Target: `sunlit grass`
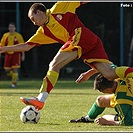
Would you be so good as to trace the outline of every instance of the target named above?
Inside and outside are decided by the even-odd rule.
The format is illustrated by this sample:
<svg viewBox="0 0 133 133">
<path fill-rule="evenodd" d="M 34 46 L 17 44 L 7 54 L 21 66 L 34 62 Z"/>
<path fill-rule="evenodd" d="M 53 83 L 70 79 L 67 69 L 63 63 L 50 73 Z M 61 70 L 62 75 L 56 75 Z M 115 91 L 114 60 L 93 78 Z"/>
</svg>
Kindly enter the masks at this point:
<svg viewBox="0 0 133 133">
<path fill-rule="evenodd" d="M 23 124 L 20 120 L 19 116 L 21 111 L 25 106 L 24 104 L 20 102 L 19 97 L 24 96 L 22 97 L 26 97 L 37 96 L 39 92 L 39 89 L 41 85 L 41 81 L 39 80 L 27 80 L 23 81 L 19 80 L 17 88 L 13 89 L 9 87 L 10 83 L 9 81 L 2 81 L 0 85 L 0 131 L 42 131 L 40 132 L 47 131 L 132 131 L 133 129 L 132 127 L 126 127 L 104 126 L 100 126 L 94 123 L 84 124 L 86 123 L 69 123 L 68 121 L 71 119 L 75 118 L 79 118 L 82 116 L 86 115 L 97 96 L 102 94 L 100 92 L 93 90 L 93 81 L 91 81 L 91 80 L 81 84 L 77 84 L 73 81 L 69 80 L 59 80 L 49 96 L 45 104 L 45 107 L 40 111 L 41 115 L 41 118 L 38 124 Z M 116 112 L 112 109 L 106 109 L 102 115 L 106 114 L 110 114 Z"/>
</svg>

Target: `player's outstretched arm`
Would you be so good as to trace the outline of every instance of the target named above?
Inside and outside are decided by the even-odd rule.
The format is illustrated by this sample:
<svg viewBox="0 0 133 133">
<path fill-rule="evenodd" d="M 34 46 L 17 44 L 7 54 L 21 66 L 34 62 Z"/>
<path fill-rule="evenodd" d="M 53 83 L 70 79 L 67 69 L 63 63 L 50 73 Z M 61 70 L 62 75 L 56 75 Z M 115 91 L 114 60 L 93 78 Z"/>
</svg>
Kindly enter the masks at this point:
<svg viewBox="0 0 133 133">
<path fill-rule="evenodd" d="M 23 43 L 21 43 L 16 45 L 10 46 L 6 46 L 0 47 L 0 53 L 9 52 L 15 52 L 28 51 L 36 45 L 30 45 Z"/>
<path fill-rule="evenodd" d="M 77 78 L 76 83 L 80 83 L 86 81 L 87 80 L 93 75 L 97 73 L 98 73 L 98 71 L 94 69 L 91 69 L 86 72 L 82 73 L 81 73 L 79 77 Z"/>
</svg>

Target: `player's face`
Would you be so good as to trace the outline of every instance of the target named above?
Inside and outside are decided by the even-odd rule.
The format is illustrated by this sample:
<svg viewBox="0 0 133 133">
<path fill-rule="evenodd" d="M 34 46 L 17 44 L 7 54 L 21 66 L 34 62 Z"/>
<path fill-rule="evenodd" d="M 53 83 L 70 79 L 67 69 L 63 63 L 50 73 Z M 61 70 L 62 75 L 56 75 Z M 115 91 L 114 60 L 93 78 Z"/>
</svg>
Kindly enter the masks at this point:
<svg viewBox="0 0 133 133">
<path fill-rule="evenodd" d="M 28 17 L 29 15 L 30 20 L 32 21 L 34 25 L 43 26 L 44 26 L 48 19 L 48 18 L 45 13 L 39 10 L 38 9 L 36 14 L 30 11 L 29 12 Z"/>
<path fill-rule="evenodd" d="M 13 34 L 14 33 L 16 29 L 15 25 L 9 24 L 9 27 L 8 28 L 10 33 Z"/>
</svg>

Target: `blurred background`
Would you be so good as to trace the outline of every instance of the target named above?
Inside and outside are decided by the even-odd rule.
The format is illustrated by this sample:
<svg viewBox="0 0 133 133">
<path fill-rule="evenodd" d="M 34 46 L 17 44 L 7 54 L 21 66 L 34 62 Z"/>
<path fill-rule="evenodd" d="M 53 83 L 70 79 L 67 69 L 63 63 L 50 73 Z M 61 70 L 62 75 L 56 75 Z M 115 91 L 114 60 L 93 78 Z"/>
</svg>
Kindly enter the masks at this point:
<svg viewBox="0 0 133 133">
<path fill-rule="evenodd" d="M 132 41 L 133 35 L 133 3 L 128 3 L 131 7 L 125 7 L 121 6 L 121 3 L 117 2 L 92 2 L 87 4 L 86 4 L 77 9 L 76 13 L 80 19 L 84 24 L 87 27 L 100 37 L 103 42 L 103 44 L 108 55 L 110 60 L 117 65 L 126 65 L 133 66 L 133 39 Z M 28 11 L 33 2 L 0 2 L 0 39 L 4 33 L 8 31 L 8 26 L 9 22 L 15 22 L 17 30 L 21 34 L 26 42 L 37 30 L 38 26 L 34 26 L 28 17 Z M 44 77 L 48 69 L 48 65 L 62 45 L 60 44 L 53 44 L 49 45 L 43 45 L 40 47 L 36 47 L 25 53 L 25 61 L 21 63 L 20 78 L 24 79 L 25 78 L 34 78 L 32 77 L 40 78 Z M 89 69 L 89 66 L 83 63 L 84 62 L 80 59 L 72 62 L 63 68 L 62 68 L 60 76 L 62 78 L 77 78 L 81 72 L 83 72 Z M 0 61 L 0 68 L 1 74 L 4 79 L 4 71 L 3 67 L 4 61 L 4 54 L 2 54 Z M 42 2 L 47 8 L 51 8 L 55 2 Z M 126 2 L 122 4 L 127 4 Z"/>
</svg>

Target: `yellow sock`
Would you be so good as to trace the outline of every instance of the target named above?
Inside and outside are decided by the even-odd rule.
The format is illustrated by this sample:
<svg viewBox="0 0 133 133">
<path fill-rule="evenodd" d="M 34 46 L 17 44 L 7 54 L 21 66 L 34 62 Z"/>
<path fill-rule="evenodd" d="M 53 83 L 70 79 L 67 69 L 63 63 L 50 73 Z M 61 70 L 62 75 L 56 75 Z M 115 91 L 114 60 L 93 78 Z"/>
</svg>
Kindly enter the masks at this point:
<svg viewBox="0 0 133 133">
<path fill-rule="evenodd" d="M 16 85 L 18 77 L 18 73 L 13 73 L 12 76 L 12 83 L 15 83 Z"/>
<path fill-rule="evenodd" d="M 117 67 L 115 70 L 115 71 L 118 76 L 118 77 L 123 78 L 132 78 L 133 76 L 133 68 L 124 66 L 120 67 Z"/>
<path fill-rule="evenodd" d="M 48 71 L 46 76 L 44 77 L 42 85 L 40 89 L 40 92 L 46 92 L 50 93 L 51 89 L 52 90 L 58 79 L 59 73 L 56 72 L 52 70 L 50 71 Z"/>
<path fill-rule="evenodd" d="M 13 71 L 11 69 L 9 72 L 8 71 L 6 75 L 10 77 L 12 77 Z"/>
</svg>

